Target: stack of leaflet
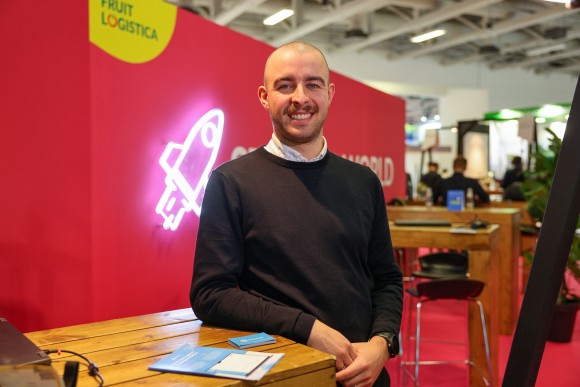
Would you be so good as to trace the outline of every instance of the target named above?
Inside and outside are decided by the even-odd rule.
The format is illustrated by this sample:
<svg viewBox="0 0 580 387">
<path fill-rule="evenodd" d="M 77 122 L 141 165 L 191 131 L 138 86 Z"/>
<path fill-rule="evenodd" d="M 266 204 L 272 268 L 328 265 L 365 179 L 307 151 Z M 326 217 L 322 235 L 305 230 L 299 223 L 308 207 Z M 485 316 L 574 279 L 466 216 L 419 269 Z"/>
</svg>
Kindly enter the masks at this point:
<svg viewBox="0 0 580 387">
<path fill-rule="evenodd" d="M 243 380 L 256 381 L 260 380 L 284 355 L 283 353 L 266 353 L 232 349 L 208 347 L 196 347 L 189 344 L 185 344 L 156 363 L 148 367 L 149 370 L 186 374 L 230 378 Z"/>
<path fill-rule="evenodd" d="M 228 343 L 235 347 L 239 349 L 244 349 L 261 345 L 272 344 L 276 342 L 275 338 L 263 332 L 260 333 L 244 336 L 232 338 L 228 339 Z"/>
</svg>

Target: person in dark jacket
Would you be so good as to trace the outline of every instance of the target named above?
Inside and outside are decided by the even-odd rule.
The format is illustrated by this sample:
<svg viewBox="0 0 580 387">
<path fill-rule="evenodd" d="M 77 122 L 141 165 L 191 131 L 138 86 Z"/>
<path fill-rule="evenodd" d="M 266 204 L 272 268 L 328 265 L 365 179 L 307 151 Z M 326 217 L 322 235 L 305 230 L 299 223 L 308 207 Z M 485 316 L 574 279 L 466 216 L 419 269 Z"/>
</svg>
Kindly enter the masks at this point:
<svg viewBox="0 0 580 387">
<path fill-rule="evenodd" d="M 523 182 L 524 180 L 523 166 L 522 162 L 522 158 L 518 156 L 515 156 L 512 161 L 512 169 L 507 170 L 501 183 L 501 188 L 505 189 L 515 182 Z"/>
<path fill-rule="evenodd" d="M 442 180 L 441 176 L 438 172 L 438 162 L 428 162 L 428 172 L 421 176 L 420 182 L 424 184 L 428 187 L 434 190 Z"/>
<path fill-rule="evenodd" d="M 525 197 L 522 190 L 522 186 L 523 182 L 517 181 L 511 184 L 506 188 L 505 189 L 503 193 L 503 200 L 508 201 L 508 200 L 517 201 L 526 201 Z"/>
<path fill-rule="evenodd" d="M 465 177 L 464 175 L 467 165 L 467 161 L 463 156 L 459 156 L 453 160 L 453 175 L 447 179 L 443 179 L 434 191 L 433 199 L 433 203 L 445 205 L 447 204 L 447 192 L 450 190 L 463 190 L 465 193 L 470 187 L 473 191 L 476 201 L 487 203 L 490 201 L 489 195 L 485 192 L 477 180 Z"/>
</svg>

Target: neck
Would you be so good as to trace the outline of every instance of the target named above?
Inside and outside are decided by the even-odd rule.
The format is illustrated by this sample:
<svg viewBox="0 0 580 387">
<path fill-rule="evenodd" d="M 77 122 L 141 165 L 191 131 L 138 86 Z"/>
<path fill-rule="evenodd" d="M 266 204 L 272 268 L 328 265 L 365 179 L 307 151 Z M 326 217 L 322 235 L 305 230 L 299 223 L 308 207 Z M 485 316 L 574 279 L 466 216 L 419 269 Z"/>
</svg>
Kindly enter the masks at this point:
<svg viewBox="0 0 580 387">
<path fill-rule="evenodd" d="M 308 160 L 312 159 L 319 155 L 323 148 L 323 143 L 322 137 L 313 142 L 302 144 L 287 145 L 297 151 Z"/>
<path fill-rule="evenodd" d="M 286 139 L 282 136 L 275 135 L 281 143 L 288 147 L 289 147 L 298 152 L 305 158 L 308 160 L 310 160 L 318 156 L 323 149 L 324 145 L 324 140 L 323 136 L 321 132 L 317 137 L 307 142 L 303 143 L 297 143 L 291 142 Z"/>
</svg>

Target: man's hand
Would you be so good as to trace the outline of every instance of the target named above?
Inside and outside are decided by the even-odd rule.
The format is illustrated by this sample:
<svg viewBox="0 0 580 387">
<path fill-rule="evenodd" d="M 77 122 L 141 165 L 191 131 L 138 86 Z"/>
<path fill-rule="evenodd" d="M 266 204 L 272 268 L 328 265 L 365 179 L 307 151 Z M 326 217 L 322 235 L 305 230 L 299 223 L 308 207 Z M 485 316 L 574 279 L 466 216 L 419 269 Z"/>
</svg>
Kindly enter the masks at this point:
<svg viewBox="0 0 580 387">
<path fill-rule="evenodd" d="M 336 357 L 336 367 L 338 372 L 353 363 L 357 355 L 354 346 L 339 332 L 331 328 L 325 324 L 317 320 L 316 320 L 312 328 L 307 344 L 308 346 L 333 355 Z"/>
<path fill-rule="evenodd" d="M 345 387 L 355 386 L 360 387 L 372 386 L 375 381 L 378 377 L 388 359 L 388 353 L 387 344 L 384 338 L 380 337 L 373 337 L 369 342 L 357 343 L 352 343 L 357 352 L 356 360 L 345 369 L 336 373 L 336 380 L 341 383 Z"/>
</svg>

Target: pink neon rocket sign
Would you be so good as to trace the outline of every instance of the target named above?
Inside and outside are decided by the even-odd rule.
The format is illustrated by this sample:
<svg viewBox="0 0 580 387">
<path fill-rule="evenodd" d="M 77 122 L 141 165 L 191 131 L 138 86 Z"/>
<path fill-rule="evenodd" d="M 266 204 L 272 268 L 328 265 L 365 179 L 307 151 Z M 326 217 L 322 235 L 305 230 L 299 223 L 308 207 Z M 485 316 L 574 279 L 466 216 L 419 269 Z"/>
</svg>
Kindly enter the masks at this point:
<svg viewBox="0 0 580 387">
<path fill-rule="evenodd" d="M 172 231 L 176 230 L 186 212 L 192 211 L 199 217 L 205 187 L 217 157 L 223 133 L 224 119 L 224 113 L 218 109 L 212 109 L 194 124 L 183 144 L 169 142 L 159 160 L 161 166 L 167 175 L 165 179 L 166 188 L 156 207 L 156 213 L 164 218 L 163 227 Z"/>
</svg>

